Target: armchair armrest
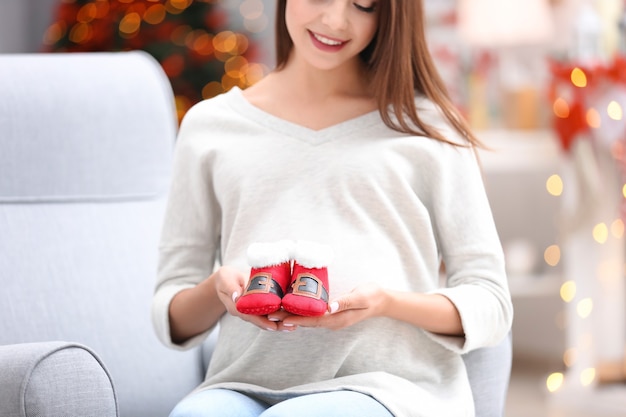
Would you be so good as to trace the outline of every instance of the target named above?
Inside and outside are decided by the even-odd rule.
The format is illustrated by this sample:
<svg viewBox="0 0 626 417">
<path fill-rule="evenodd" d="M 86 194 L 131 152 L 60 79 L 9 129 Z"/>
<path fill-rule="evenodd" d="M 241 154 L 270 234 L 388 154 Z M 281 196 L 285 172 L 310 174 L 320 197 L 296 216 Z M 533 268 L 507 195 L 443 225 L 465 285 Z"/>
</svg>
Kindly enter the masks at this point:
<svg viewBox="0 0 626 417">
<path fill-rule="evenodd" d="M 118 417 L 118 407 L 114 387 L 108 372 L 96 354 L 88 348 L 80 344 L 64 342 L 43 342 L 6 345 L 0 346 L 0 415 L 16 417 L 39 416 L 80 416 L 95 415 L 105 417 Z"/>
</svg>

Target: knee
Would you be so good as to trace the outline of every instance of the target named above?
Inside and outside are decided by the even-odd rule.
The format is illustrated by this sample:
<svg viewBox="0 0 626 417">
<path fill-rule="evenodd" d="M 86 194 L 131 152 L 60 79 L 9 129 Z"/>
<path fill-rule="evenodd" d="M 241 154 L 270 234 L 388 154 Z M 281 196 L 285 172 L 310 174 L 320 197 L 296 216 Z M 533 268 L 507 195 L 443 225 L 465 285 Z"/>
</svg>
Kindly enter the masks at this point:
<svg viewBox="0 0 626 417">
<path fill-rule="evenodd" d="M 243 394 L 234 391 L 221 389 L 211 389 L 198 392 L 180 401 L 168 416 L 171 417 L 258 417 L 267 407 L 267 405 Z"/>
<path fill-rule="evenodd" d="M 210 400 L 207 397 L 211 396 L 203 392 L 199 392 L 183 399 L 178 403 L 170 413 L 168 417 L 209 417 L 213 416 L 207 404 Z"/>
<path fill-rule="evenodd" d="M 169 417 L 209 417 L 200 410 L 191 406 L 190 404 L 184 402 L 180 402 L 182 403 L 177 404 L 174 409 L 170 412 Z"/>
</svg>

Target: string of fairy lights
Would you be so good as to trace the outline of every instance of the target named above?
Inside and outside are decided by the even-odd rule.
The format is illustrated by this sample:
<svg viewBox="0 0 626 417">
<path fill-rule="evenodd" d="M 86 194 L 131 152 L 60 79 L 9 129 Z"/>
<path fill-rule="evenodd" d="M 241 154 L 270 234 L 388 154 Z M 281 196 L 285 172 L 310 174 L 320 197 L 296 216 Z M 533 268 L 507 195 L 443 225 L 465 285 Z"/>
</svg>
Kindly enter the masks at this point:
<svg viewBox="0 0 626 417">
<path fill-rule="evenodd" d="M 595 223 L 588 232 L 590 242 L 600 246 L 610 244 L 611 238 L 623 242 L 625 229 L 626 171 L 624 152 L 626 141 L 626 122 L 624 118 L 624 95 L 619 92 L 626 92 L 625 60 L 619 53 L 612 62 L 586 67 L 570 64 L 562 64 L 553 69 L 553 87 L 551 97 L 555 129 L 564 151 L 570 152 L 576 140 L 603 141 L 596 149 L 605 147 L 613 158 L 617 167 L 616 174 L 621 175 L 622 188 L 615 190 L 618 195 L 608 200 L 621 201 L 621 207 L 615 207 L 615 218 Z M 592 317 L 597 301 L 587 285 L 581 286 L 580 278 L 586 282 L 595 280 L 596 285 L 607 284 L 600 281 L 609 279 L 624 280 L 624 265 L 613 262 L 596 264 L 595 275 L 576 278 L 570 277 L 561 285 L 559 293 L 569 312 L 564 319 L 563 326 L 573 326 L 576 320 L 582 329 L 574 340 L 574 345 L 566 347 L 562 359 L 567 372 L 553 372 L 546 377 L 546 387 L 549 392 L 556 393 L 568 382 L 583 388 L 597 385 L 603 378 L 599 366 L 594 337 Z M 556 197 L 562 197 L 565 187 L 574 185 L 565 183 L 561 175 L 555 174 L 546 179 L 546 192 Z M 545 249 L 544 258 L 547 265 L 556 266 L 561 260 L 561 246 L 554 244 Z M 617 364 L 617 377 L 615 382 L 626 378 L 626 357 L 622 365 Z M 584 201 L 592 205 L 603 204 L 598 201 Z M 605 136 L 612 136 L 610 143 Z M 575 375 L 570 375 L 575 368 Z"/>
</svg>

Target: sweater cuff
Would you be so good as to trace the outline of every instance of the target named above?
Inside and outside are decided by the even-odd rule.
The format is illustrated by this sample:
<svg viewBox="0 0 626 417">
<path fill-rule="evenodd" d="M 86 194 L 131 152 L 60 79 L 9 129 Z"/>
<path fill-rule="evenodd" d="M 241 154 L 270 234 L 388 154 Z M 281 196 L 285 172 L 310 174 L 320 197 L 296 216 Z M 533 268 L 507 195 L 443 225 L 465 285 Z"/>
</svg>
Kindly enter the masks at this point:
<svg viewBox="0 0 626 417">
<path fill-rule="evenodd" d="M 470 285 L 465 285 L 457 287 L 443 288 L 430 293 L 444 295 L 453 303 L 459 312 L 465 336 L 461 337 L 437 334 L 426 332 L 431 338 L 445 347 L 459 354 L 463 354 L 478 348 L 496 345 L 509 333 L 512 321 L 512 315 L 507 307 L 509 303 L 487 290 L 478 286 Z"/>
</svg>

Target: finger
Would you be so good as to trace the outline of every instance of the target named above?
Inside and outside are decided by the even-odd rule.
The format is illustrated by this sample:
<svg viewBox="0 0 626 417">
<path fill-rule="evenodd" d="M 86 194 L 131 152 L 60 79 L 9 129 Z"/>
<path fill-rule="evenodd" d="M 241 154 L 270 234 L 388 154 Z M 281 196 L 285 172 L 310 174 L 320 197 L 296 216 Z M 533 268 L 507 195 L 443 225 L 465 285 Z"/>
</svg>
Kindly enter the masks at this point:
<svg viewBox="0 0 626 417">
<path fill-rule="evenodd" d="M 278 331 L 288 332 L 293 331 L 297 329 L 297 325 L 290 323 L 284 323 L 284 320 L 294 316 L 294 315 L 282 309 L 272 313 L 267 316 L 268 320 L 277 324 Z"/>
<path fill-rule="evenodd" d="M 336 314 L 336 313 L 356 308 L 351 296 L 345 296 L 331 302 L 329 305 L 329 313 L 332 314 Z"/>
<path fill-rule="evenodd" d="M 329 304 L 329 312 L 332 314 L 356 308 L 355 307 L 352 295 L 347 295 L 340 298 L 336 299 Z"/>
<path fill-rule="evenodd" d="M 354 293 L 350 293 L 350 294 L 343 296 L 332 301 L 329 305 L 328 310 L 330 314 L 334 314 L 345 311 L 350 310 L 360 310 L 369 308 L 369 303 L 368 299 L 360 294 Z"/>
<path fill-rule="evenodd" d="M 240 289 L 228 289 L 219 292 L 219 298 L 222 303 L 228 312 L 232 314 L 236 311 L 236 302 L 239 296 Z"/>
<path fill-rule="evenodd" d="M 260 329 L 273 332 L 279 330 L 279 327 L 277 322 L 270 321 L 266 316 L 259 316 L 244 314 L 239 314 L 239 317 L 248 322 L 260 328 Z"/>
<path fill-rule="evenodd" d="M 278 310 L 272 313 L 268 314 L 268 319 L 276 322 L 283 321 L 287 318 L 293 316 L 293 314 L 281 308 L 281 309 Z"/>
<path fill-rule="evenodd" d="M 225 298 L 231 300 L 234 304 L 238 299 L 242 295 L 244 290 L 244 286 L 240 283 L 232 283 L 225 288 L 221 289 L 221 293 Z"/>
<path fill-rule="evenodd" d="M 326 315 L 322 316 L 314 317 L 293 315 L 284 319 L 281 325 L 288 328 L 293 327 L 305 327 L 310 328 L 323 327 L 322 321 Z"/>
<path fill-rule="evenodd" d="M 277 327 L 278 331 L 286 332 L 290 332 L 295 331 L 298 327 L 297 325 L 286 323 L 281 322 L 277 322 Z"/>
</svg>

